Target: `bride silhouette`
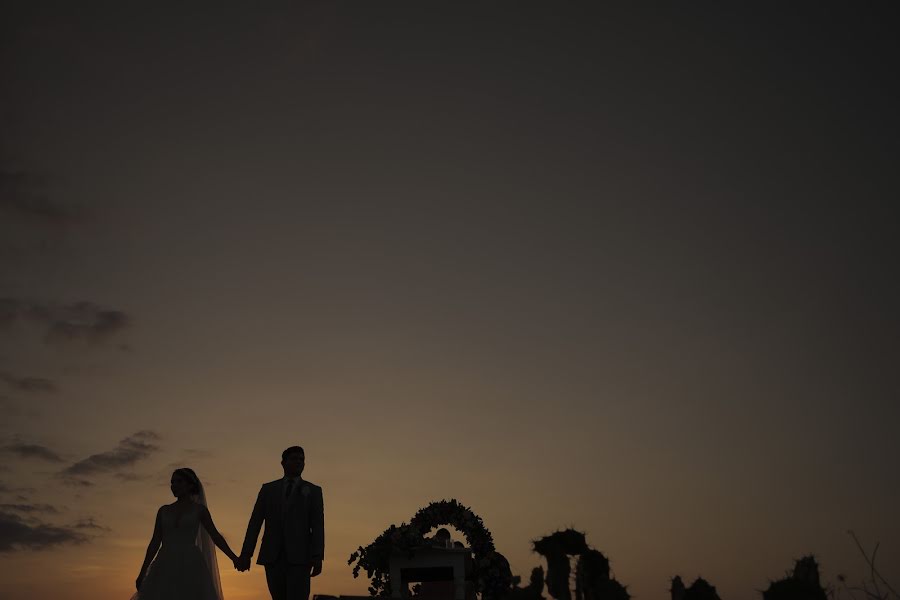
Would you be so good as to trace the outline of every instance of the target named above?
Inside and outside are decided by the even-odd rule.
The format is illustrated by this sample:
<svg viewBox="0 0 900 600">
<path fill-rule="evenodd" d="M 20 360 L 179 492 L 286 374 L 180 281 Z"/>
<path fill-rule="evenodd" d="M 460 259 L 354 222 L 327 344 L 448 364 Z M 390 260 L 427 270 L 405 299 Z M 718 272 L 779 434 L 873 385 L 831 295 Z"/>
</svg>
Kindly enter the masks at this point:
<svg viewBox="0 0 900 600">
<path fill-rule="evenodd" d="M 206 498 L 202 484 L 192 469 L 180 468 L 172 473 L 170 488 L 177 500 L 171 504 L 161 506 L 157 513 L 153 535 L 148 546 L 146 556 L 136 581 L 137 592 L 131 600 L 223 600 L 214 543 L 234 562 L 237 558 L 215 526 L 207 508 Z"/>
</svg>

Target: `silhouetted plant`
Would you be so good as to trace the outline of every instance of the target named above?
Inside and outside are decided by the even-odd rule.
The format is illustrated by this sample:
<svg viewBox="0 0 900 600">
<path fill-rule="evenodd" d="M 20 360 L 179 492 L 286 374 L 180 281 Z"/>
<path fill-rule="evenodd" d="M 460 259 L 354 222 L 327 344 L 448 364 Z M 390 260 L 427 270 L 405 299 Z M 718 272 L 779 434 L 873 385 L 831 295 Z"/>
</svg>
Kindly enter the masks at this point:
<svg viewBox="0 0 900 600">
<path fill-rule="evenodd" d="M 590 549 L 580 555 L 576 567 L 576 600 L 628 600 L 630 596 L 627 592 L 626 588 L 610 576 L 609 560 L 598 550 Z"/>
<path fill-rule="evenodd" d="M 599 551 L 590 549 L 580 555 L 576 567 L 576 581 L 580 581 L 587 588 L 592 581 L 605 580 L 610 580 L 610 569 L 608 559 Z"/>
<path fill-rule="evenodd" d="M 371 596 L 386 597 L 391 596 L 390 558 L 393 553 L 400 552 L 412 553 L 415 547 L 424 545 L 423 535 L 434 527 L 451 524 L 465 536 L 474 555 L 474 576 L 477 591 L 481 594 L 482 600 L 498 600 L 509 593 L 511 581 L 510 567 L 506 558 L 495 550 L 492 537 L 481 518 L 456 500 L 452 499 L 434 502 L 421 509 L 414 515 L 409 524 L 403 523 L 399 526 L 392 525 L 365 548 L 361 546 L 349 556 L 348 564 L 356 563 L 353 569 L 354 578 L 358 577 L 360 570 L 364 570 L 371 581 L 369 592 Z"/>
<path fill-rule="evenodd" d="M 676 575 L 671 582 L 670 592 L 671 600 L 683 600 L 686 593 L 686 589 L 680 576 Z"/>
<path fill-rule="evenodd" d="M 533 550 L 545 558 L 548 566 L 546 582 L 549 594 L 558 600 L 571 600 L 569 585 L 570 566 L 569 555 L 579 555 L 588 550 L 584 534 L 571 529 L 559 531 L 533 542 Z"/>
<path fill-rule="evenodd" d="M 686 589 L 680 576 L 675 576 L 672 580 L 672 584 L 670 591 L 672 600 L 720 600 L 715 587 L 702 578 L 698 578 Z"/>
<path fill-rule="evenodd" d="M 827 600 L 827 595 L 820 583 L 818 564 L 811 554 L 796 561 L 793 571 L 780 580 L 771 583 L 768 589 L 762 592 L 764 600 Z"/>
<path fill-rule="evenodd" d="M 876 543 L 871 555 L 867 553 L 853 531 L 847 531 L 853 540 L 863 557 L 869 569 L 869 579 L 862 582 L 861 586 L 847 586 L 846 578 L 842 575 L 837 576 L 840 587 L 834 590 L 833 597 L 839 598 L 841 592 L 845 592 L 855 600 L 859 600 L 858 594 L 863 594 L 867 600 L 900 600 L 900 595 L 896 590 L 881 574 L 876 567 L 875 562 L 880 543 Z"/>
<path fill-rule="evenodd" d="M 535 567 L 531 572 L 529 584 L 524 587 L 519 587 L 521 578 L 517 576 L 512 578 L 513 586 L 506 600 L 544 600 L 543 591 L 545 581 L 544 578 L 544 572 L 542 567 Z"/>
<path fill-rule="evenodd" d="M 589 547 L 586 542 L 584 534 L 571 529 L 554 533 L 532 543 L 534 551 L 545 557 L 548 563 L 547 583 L 548 592 L 557 600 L 572 600 L 569 585 L 570 567 L 569 556 L 577 556 L 575 586 L 576 600 L 628 600 L 630 596 L 625 587 L 610 577 L 609 561 L 602 553 Z"/>
</svg>

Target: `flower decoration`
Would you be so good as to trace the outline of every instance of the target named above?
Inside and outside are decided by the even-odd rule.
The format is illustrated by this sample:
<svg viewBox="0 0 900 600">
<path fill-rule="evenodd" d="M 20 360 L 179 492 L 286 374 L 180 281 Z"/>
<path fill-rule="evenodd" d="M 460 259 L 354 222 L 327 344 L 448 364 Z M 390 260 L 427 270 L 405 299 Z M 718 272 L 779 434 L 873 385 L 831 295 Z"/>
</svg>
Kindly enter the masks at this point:
<svg viewBox="0 0 900 600">
<path fill-rule="evenodd" d="M 474 555 L 473 579 L 483 600 L 498 600 L 509 592 L 512 578 L 509 565 L 504 556 L 495 550 L 492 537 L 481 518 L 456 500 L 452 499 L 434 502 L 417 512 L 408 524 L 392 525 L 366 547 L 361 546 L 349 557 L 348 564 L 357 563 L 352 570 L 355 578 L 363 568 L 371 581 L 369 592 L 373 597 L 389 597 L 391 593 L 390 568 L 390 555 L 396 552 L 407 552 L 411 554 L 414 548 L 425 545 L 423 534 L 436 527 L 450 525 L 463 533 Z"/>
</svg>

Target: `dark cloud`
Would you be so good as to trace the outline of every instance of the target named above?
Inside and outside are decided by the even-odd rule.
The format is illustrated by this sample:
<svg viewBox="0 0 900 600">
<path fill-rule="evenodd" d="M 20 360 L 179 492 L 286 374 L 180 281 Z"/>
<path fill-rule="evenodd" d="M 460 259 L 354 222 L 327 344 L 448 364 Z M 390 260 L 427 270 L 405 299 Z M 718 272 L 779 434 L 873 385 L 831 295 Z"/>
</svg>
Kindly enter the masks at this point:
<svg viewBox="0 0 900 600">
<path fill-rule="evenodd" d="M 65 476 L 63 480 L 63 484 L 73 487 L 91 487 L 95 484 L 89 480 L 66 476 Z"/>
<path fill-rule="evenodd" d="M 41 513 L 44 514 L 58 514 L 60 511 L 55 506 L 47 504 L 0 504 L 0 511 L 8 511 L 29 514 Z"/>
<path fill-rule="evenodd" d="M 64 309 L 69 312 L 68 318 L 54 320 L 49 327 L 47 337 L 48 341 L 86 340 L 92 342 L 101 342 L 126 327 L 129 323 L 129 318 L 123 311 L 104 309 L 88 303 L 80 303 Z"/>
<path fill-rule="evenodd" d="M 40 177 L 22 170 L 17 171 L 0 168 L 0 213 L 4 213 L 14 219 L 45 226 L 59 227 L 75 224 L 83 220 L 85 216 L 84 210 L 76 207 L 63 205 L 50 199 L 45 191 L 45 181 Z"/>
<path fill-rule="evenodd" d="M 146 458 L 160 448 L 156 443 L 160 438 L 158 434 L 152 431 L 143 430 L 125 438 L 113 449 L 90 456 L 62 470 L 59 474 L 74 485 L 88 485 L 92 483 L 84 477 L 97 474 L 118 472 L 120 468 L 129 467 Z"/>
<path fill-rule="evenodd" d="M 25 494 L 30 494 L 35 492 L 34 488 L 12 487 L 0 480 L 0 494 L 16 494 L 16 499 L 22 502 L 30 502 L 29 498 Z"/>
<path fill-rule="evenodd" d="M 22 458 L 33 458 L 43 460 L 50 462 L 64 462 L 64 460 L 59 454 L 43 445 L 35 444 L 30 444 L 19 442 L 14 442 L 0 448 L 5 452 L 10 453 Z"/>
<path fill-rule="evenodd" d="M 72 526 L 76 529 L 87 530 L 99 531 L 108 532 L 112 530 L 107 527 L 101 525 L 96 522 L 94 518 L 85 518 L 80 520 Z"/>
<path fill-rule="evenodd" d="M 92 343 L 103 343 L 127 327 L 132 319 L 122 311 L 108 308 L 86 301 L 67 304 L 53 304 L 6 297 L 0 299 L 0 326 L 10 326 L 13 322 L 20 321 L 36 323 L 44 330 L 44 337 L 47 342 L 63 342 L 80 340 Z"/>
<path fill-rule="evenodd" d="M 90 538 L 80 530 L 73 527 L 63 527 L 39 522 L 29 522 L 14 513 L 0 510 L 0 552 L 11 552 L 24 549 L 35 550 L 42 550 L 61 545 L 86 543 Z"/>
<path fill-rule="evenodd" d="M 5 371 L 0 371 L 0 380 L 14 390 L 27 393 L 54 393 L 58 391 L 57 385 L 52 381 L 46 378 L 30 377 L 23 377 L 17 376 Z"/>
</svg>

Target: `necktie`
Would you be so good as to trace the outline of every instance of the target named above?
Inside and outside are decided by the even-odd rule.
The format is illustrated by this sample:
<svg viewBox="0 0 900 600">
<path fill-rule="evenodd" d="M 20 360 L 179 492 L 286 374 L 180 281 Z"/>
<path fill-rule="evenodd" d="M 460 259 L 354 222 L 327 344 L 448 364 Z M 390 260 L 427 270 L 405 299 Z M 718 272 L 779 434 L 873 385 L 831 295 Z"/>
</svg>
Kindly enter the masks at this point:
<svg viewBox="0 0 900 600">
<path fill-rule="evenodd" d="M 293 490 L 294 484 L 295 483 L 293 479 L 292 479 L 287 482 L 289 483 L 288 484 L 285 493 L 285 497 L 286 499 L 290 497 Z"/>
</svg>

